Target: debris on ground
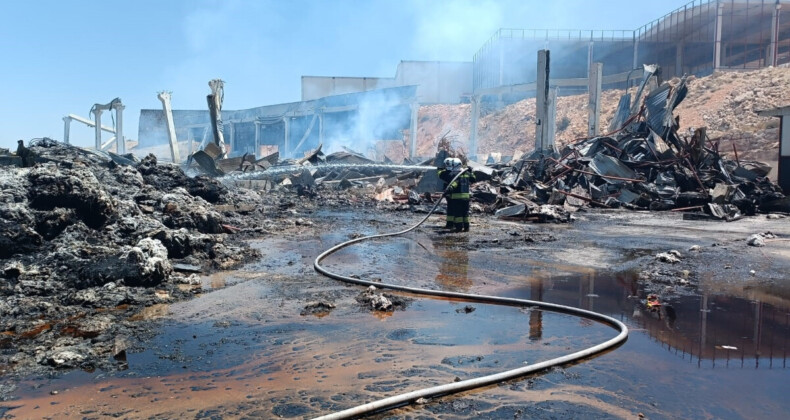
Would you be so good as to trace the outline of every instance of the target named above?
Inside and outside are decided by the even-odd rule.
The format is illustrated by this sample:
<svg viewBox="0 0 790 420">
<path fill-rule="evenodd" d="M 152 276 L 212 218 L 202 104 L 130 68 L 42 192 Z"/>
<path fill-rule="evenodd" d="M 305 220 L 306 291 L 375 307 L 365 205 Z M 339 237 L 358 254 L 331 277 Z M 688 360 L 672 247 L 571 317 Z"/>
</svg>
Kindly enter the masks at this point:
<svg viewBox="0 0 790 420">
<path fill-rule="evenodd" d="M 637 210 L 667 210 L 692 212 L 693 218 L 731 221 L 760 212 L 768 212 L 785 198 L 779 187 L 766 177 L 770 168 L 756 162 L 733 161 L 723 157 L 719 151 L 720 144 L 709 139 L 704 128 L 698 128 L 689 136 L 678 133 L 679 124 L 672 113 L 688 93 L 687 78 L 682 78 L 662 85 L 645 96 L 643 108 L 633 115 L 624 114 L 625 123 L 612 134 L 581 140 L 565 147 L 561 152 L 535 153 L 504 169 L 501 174 L 501 182 L 506 189 L 526 192 L 526 198 L 536 203 L 560 205 L 566 208 L 579 208 L 585 206 L 616 208 L 620 207 Z"/>
<path fill-rule="evenodd" d="M 671 251 L 667 252 L 656 254 L 656 259 L 662 262 L 672 264 L 680 262 L 681 256 L 679 252 L 675 251 Z"/>
<path fill-rule="evenodd" d="M 314 315 L 319 316 L 328 314 L 332 310 L 336 308 L 336 305 L 332 303 L 324 301 L 311 301 L 313 302 L 308 302 L 300 313 L 301 316 L 310 315 Z"/>
<path fill-rule="evenodd" d="M 766 240 L 777 238 L 773 233 L 769 232 L 760 233 L 751 235 L 747 238 L 747 244 L 751 246 L 758 247 L 762 247 L 766 246 Z"/>
<path fill-rule="evenodd" d="M 381 293 L 377 294 L 375 286 L 369 286 L 366 290 L 361 293 L 357 298 L 358 301 L 364 304 L 374 311 L 390 311 L 394 309 L 393 303 Z"/>
<path fill-rule="evenodd" d="M 648 309 L 653 310 L 658 310 L 661 305 L 662 305 L 657 294 L 649 294 L 646 299 L 646 305 Z"/>
<path fill-rule="evenodd" d="M 391 312 L 397 309 L 405 309 L 411 299 L 385 293 L 375 293 L 378 289 L 374 286 L 371 285 L 357 296 L 355 299 L 369 309 L 375 311 Z"/>
<path fill-rule="evenodd" d="M 24 149 L 28 158 L 35 156 L 34 165 L 0 166 L 0 295 L 0 329 L 19 352 L 0 354 L 0 364 L 20 368 L 31 362 L 54 367 L 111 368 L 116 338 L 127 335 L 128 323 L 124 321 L 144 306 L 191 297 L 192 289 L 183 290 L 179 285 L 198 286 L 201 280 L 194 274 L 181 274 L 228 268 L 249 260 L 256 252 L 230 236 L 227 226 L 240 220 L 239 214 L 230 219 L 215 209 L 215 204 L 243 204 L 245 200 L 240 192 L 230 192 L 226 186 L 209 177 L 188 177 L 176 165 L 159 165 L 152 155 L 140 161 L 108 153 L 87 150 L 39 138 Z"/>
</svg>

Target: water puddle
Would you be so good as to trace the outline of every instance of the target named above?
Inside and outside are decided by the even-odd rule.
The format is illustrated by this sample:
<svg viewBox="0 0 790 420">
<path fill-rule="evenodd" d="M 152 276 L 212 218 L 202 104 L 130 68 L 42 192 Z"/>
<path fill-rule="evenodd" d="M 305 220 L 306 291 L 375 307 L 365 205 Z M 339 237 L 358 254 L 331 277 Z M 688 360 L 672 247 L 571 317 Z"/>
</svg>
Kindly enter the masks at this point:
<svg viewBox="0 0 790 420">
<path fill-rule="evenodd" d="M 73 418 L 112 416 L 131 418 L 277 417 L 300 418 L 320 415 L 392 394 L 506 370 L 576 351 L 612 337 L 614 332 L 606 326 L 566 315 L 526 308 L 493 306 L 470 302 L 415 297 L 407 309 L 382 316 L 360 308 L 352 298 L 361 288 L 337 284 L 313 273 L 312 261 L 319 252 L 359 231 L 347 226 L 332 233 L 297 241 L 273 238 L 255 243 L 265 258 L 237 272 L 203 279 L 207 292 L 195 300 L 152 309 L 145 319 L 169 313 L 161 322 L 160 333 L 144 352 L 127 354 L 128 370 L 111 373 L 71 372 L 58 379 L 32 378 L 19 386 L 19 400 L 0 404 L 0 414 L 21 418 L 44 417 Z M 787 365 L 790 331 L 790 298 L 774 290 L 722 288 L 712 279 L 701 286 L 699 295 L 674 297 L 653 310 L 645 306 L 645 294 L 633 273 L 609 273 L 578 266 L 548 263 L 523 252 L 465 247 L 463 236 L 441 237 L 427 231 L 402 238 L 363 243 L 342 251 L 325 262 L 326 267 L 341 273 L 430 288 L 541 300 L 602 312 L 624 321 L 632 331 L 628 341 L 618 349 L 570 367 L 378 416 L 511 419 L 515 417 L 600 418 L 633 418 L 640 412 L 651 418 L 782 418 L 790 409 L 785 390 L 790 377 Z M 336 302 L 337 308 L 318 316 L 298 314 L 307 301 L 294 295 L 294 289 Z"/>
</svg>

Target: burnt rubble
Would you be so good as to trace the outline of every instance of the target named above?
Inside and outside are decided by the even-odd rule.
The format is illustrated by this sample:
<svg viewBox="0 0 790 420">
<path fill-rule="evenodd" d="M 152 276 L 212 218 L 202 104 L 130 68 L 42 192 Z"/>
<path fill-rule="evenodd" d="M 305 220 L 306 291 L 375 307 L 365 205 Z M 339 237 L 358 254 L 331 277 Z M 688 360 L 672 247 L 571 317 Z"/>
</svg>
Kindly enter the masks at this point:
<svg viewBox="0 0 790 420">
<path fill-rule="evenodd" d="M 37 156 L 34 167 L 0 166 L 0 295 L 0 329 L 5 343 L 0 352 L 0 364 L 10 369 L 35 370 L 35 366 L 94 368 L 113 368 L 113 356 L 119 352 L 117 342 L 125 339 L 131 328 L 129 318 L 142 307 L 189 297 L 193 289 L 178 286 L 195 280 L 174 271 L 173 265 L 194 267 L 200 270 L 226 269 L 250 259 L 256 253 L 227 234 L 237 231 L 233 225 L 241 221 L 239 214 L 226 218 L 219 206 L 248 206 L 260 198 L 251 193 L 230 192 L 221 182 L 205 177 L 188 178 L 176 165 L 159 165 L 152 155 L 137 163 L 132 159 L 77 148 L 46 139 L 32 141 L 29 150 Z"/>
<path fill-rule="evenodd" d="M 686 219 L 733 221 L 747 215 L 774 212 L 790 212 L 790 201 L 767 176 L 772 168 L 760 162 L 744 161 L 728 159 L 719 151 L 719 142 L 709 139 L 703 127 L 682 136 L 678 131 L 680 121 L 673 112 L 688 94 L 687 78 L 676 79 L 657 85 L 657 66 L 645 66 L 645 76 L 633 99 L 629 93 L 623 95 L 607 135 L 583 139 L 558 150 L 537 151 L 503 163 L 499 154 L 490 156 L 485 165 L 469 160 L 468 165 L 478 180 L 472 187 L 472 210 L 508 219 L 563 223 L 571 222 L 575 211 L 588 207 L 659 211 L 682 211 Z M 314 198 L 328 191 L 346 191 L 346 196 L 362 201 L 372 198 L 383 208 L 426 212 L 437 199 L 443 187 L 432 167 L 440 165 L 444 157 L 463 155 L 449 147 L 449 142 L 442 138 L 436 155 L 417 164 L 427 168 L 419 171 L 403 167 L 380 165 L 351 150 L 324 156 L 320 145 L 299 160 L 273 161 L 266 168 L 240 165 L 239 171 L 250 170 L 273 174 L 256 187 L 271 190 L 292 189 L 302 196 Z M 276 170 L 285 165 L 287 170 Z"/>
<path fill-rule="evenodd" d="M 350 150 L 324 155 L 320 145 L 302 158 L 280 160 L 278 153 L 259 159 L 253 156 L 218 160 L 204 152 L 185 167 L 160 163 L 153 155 L 140 159 L 69 146 L 49 139 L 37 139 L 26 149 L 24 161 L 9 153 L 0 153 L 0 278 L 0 366 L 8 372 L 51 368 L 118 369 L 120 357 L 135 330 L 133 316 L 143 307 L 190 297 L 200 286 L 199 273 L 230 268 L 256 256 L 240 239 L 283 230 L 283 226 L 310 226 L 313 222 L 298 216 L 313 207 L 336 206 L 349 210 L 365 205 L 392 211 L 427 212 L 441 198 L 442 184 L 434 169 L 449 155 L 460 155 L 443 141 L 436 156 L 395 165 L 378 163 Z M 641 86 L 631 107 L 631 97 L 622 99 L 611 134 L 576 141 L 559 151 L 550 150 L 508 160 L 493 156 L 484 164 L 467 161 L 477 180 L 472 186 L 472 211 L 512 220 L 571 223 L 574 213 L 588 207 L 659 211 L 683 211 L 686 218 L 728 221 L 763 212 L 790 212 L 790 202 L 767 176 L 770 169 L 763 163 L 726 159 L 703 128 L 682 136 L 673 112 L 687 94 L 686 78 L 660 84 L 644 96 Z M 409 301 L 368 290 L 357 297 L 362 307 L 385 312 L 406 305 Z M 333 308 L 329 302 L 307 304 L 304 314 L 324 313 Z M 763 237 L 748 240 L 758 247 Z M 203 174 L 191 177 L 186 174 L 202 170 Z"/>
<path fill-rule="evenodd" d="M 661 211 L 667 210 L 688 212 L 683 217 L 698 219 L 734 220 L 746 215 L 776 211 L 790 211 L 780 187 L 766 178 L 771 167 L 758 162 L 743 162 L 724 158 L 719 151 L 719 144 L 708 139 L 705 128 L 696 129 L 689 137 L 678 134 L 678 119 L 671 113 L 687 94 L 686 79 L 666 82 L 645 97 L 644 107 L 630 117 L 628 106 L 620 107 L 615 118 L 626 122 L 611 135 L 584 139 L 566 147 L 559 153 L 536 153 L 501 170 L 499 187 L 505 197 L 516 195 L 527 207 L 532 206 L 533 210 L 524 212 L 519 208 L 510 207 L 499 211 L 507 214 L 537 214 L 535 203 L 561 206 L 572 211 L 585 206 Z"/>
</svg>

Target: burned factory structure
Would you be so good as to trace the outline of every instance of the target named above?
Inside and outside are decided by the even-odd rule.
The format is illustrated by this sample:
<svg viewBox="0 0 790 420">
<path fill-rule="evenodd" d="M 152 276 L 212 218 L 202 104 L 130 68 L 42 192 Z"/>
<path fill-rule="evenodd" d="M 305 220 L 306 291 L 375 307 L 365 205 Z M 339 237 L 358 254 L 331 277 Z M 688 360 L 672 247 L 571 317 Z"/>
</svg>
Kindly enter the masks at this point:
<svg viewBox="0 0 790 420">
<path fill-rule="evenodd" d="M 745 70 L 790 64 L 790 20 L 781 18 L 790 4 L 790 0 L 695 0 L 647 24 L 629 30 L 566 30 L 500 29 L 477 51 L 469 62 L 421 61 L 401 61 L 392 77 L 301 76 L 301 102 L 263 106 L 251 109 L 222 111 L 222 130 L 229 147 L 228 157 L 240 156 L 246 153 L 262 156 L 277 151 L 281 157 L 298 157 L 322 143 L 329 153 L 345 146 L 380 161 L 385 154 L 373 152 L 384 141 L 395 141 L 403 156 L 418 157 L 419 108 L 426 105 L 471 103 L 471 117 L 461 135 L 469 156 L 477 156 L 479 120 L 485 113 L 536 95 L 540 82 L 537 50 L 551 50 L 551 74 L 546 76 L 551 98 L 588 92 L 594 87 L 593 79 L 598 79 L 599 89 L 628 88 L 639 86 L 643 79 L 642 64 L 656 64 L 660 70 L 659 81 L 687 75 L 704 76 L 718 70 Z M 188 154 L 212 139 L 209 113 L 205 110 L 173 110 L 173 120 L 178 141 L 186 143 Z M 162 110 L 143 109 L 140 116 L 139 147 L 144 148 L 167 143 L 166 117 Z M 544 144 L 553 145 L 553 124 L 549 125 Z M 554 104 L 550 102 L 546 117 L 551 119 Z"/>
<path fill-rule="evenodd" d="M 372 91 L 330 96 L 306 101 L 258 107 L 244 110 L 228 110 L 222 112 L 222 132 L 231 156 L 250 154 L 260 156 L 278 152 L 283 158 L 299 156 L 323 143 L 328 151 L 336 144 L 355 144 L 362 150 L 367 150 L 364 146 L 378 140 L 402 140 L 403 132 L 409 129 L 415 97 L 416 86 L 403 86 Z M 212 140 L 209 112 L 200 110 L 174 110 L 172 114 L 177 138 L 187 139 L 188 147 L 200 148 Z M 162 110 L 144 110 L 140 114 L 139 145 L 144 148 L 166 143 L 167 137 L 165 114 Z"/>
</svg>

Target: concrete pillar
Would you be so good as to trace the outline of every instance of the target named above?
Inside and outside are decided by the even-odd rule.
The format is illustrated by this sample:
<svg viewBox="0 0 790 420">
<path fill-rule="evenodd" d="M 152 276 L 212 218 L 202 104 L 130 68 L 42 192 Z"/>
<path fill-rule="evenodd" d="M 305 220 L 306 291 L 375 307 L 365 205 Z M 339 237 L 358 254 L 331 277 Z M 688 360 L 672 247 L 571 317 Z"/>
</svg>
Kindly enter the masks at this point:
<svg viewBox="0 0 790 420">
<path fill-rule="evenodd" d="M 101 115 L 103 111 L 99 109 L 94 108 L 92 111 L 94 115 L 95 129 L 95 146 L 96 150 L 101 150 L 102 143 L 101 134 Z"/>
<path fill-rule="evenodd" d="M 232 154 L 235 148 L 235 123 L 231 121 L 228 125 L 229 131 L 229 152 L 226 154 L 228 155 Z"/>
<path fill-rule="evenodd" d="M 165 116 L 165 120 L 167 128 L 168 137 L 171 154 L 171 157 L 174 163 L 181 163 L 180 156 L 174 123 L 172 114 L 171 99 L 171 93 L 164 91 L 158 93 L 158 98 L 162 103 Z"/>
<path fill-rule="evenodd" d="M 714 70 L 721 68 L 721 41 L 722 37 L 723 15 L 724 3 L 717 3 L 717 13 L 715 30 L 714 63 Z"/>
<path fill-rule="evenodd" d="M 595 42 L 591 41 L 588 43 L 587 72 L 589 73 L 591 68 L 592 68 L 594 60 L 594 43 Z"/>
<path fill-rule="evenodd" d="M 482 98 L 477 96 L 472 96 L 471 101 L 471 121 L 469 145 L 469 151 L 468 151 L 470 159 L 476 160 L 477 156 L 478 142 L 478 129 L 480 109 L 480 104 L 479 103 Z"/>
<path fill-rule="evenodd" d="M 64 137 L 63 139 L 65 144 L 70 144 L 70 128 L 71 118 L 67 116 L 63 117 L 64 125 Z"/>
<path fill-rule="evenodd" d="M 638 68 L 639 62 L 638 64 L 639 58 L 638 60 L 639 40 L 637 39 L 634 40 L 633 53 L 633 61 L 632 68 L 634 69 Z"/>
<path fill-rule="evenodd" d="M 588 80 L 588 136 L 591 137 L 600 135 L 600 122 L 601 100 L 602 83 L 603 67 L 603 63 L 598 62 L 593 64 L 590 70 Z"/>
<path fill-rule="evenodd" d="M 539 50 L 537 63 L 536 116 L 535 150 L 544 151 L 548 147 L 549 133 L 549 88 L 549 84 L 550 54 L 549 50 Z"/>
<path fill-rule="evenodd" d="M 188 147 L 187 145 L 188 152 L 188 156 L 191 156 L 193 153 L 193 144 L 194 140 L 193 135 L 192 128 L 187 129 L 187 137 Z"/>
<path fill-rule="evenodd" d="M 259 153 L 260 145 L 261 124 L 260 122 L 256 120 L 254 123 L 255 130 L 254 135 L 255 140 L 254 141 L 254 153 L 253 153 L 257 158 Z"/>
<path fill-rule="evenodd" d="M 284 115 L 283 119 L 284 127 L 284 138 L 283 149 L 280 153 L 281 158 L 287 158 L 290 156 L 289 149 L 290 125 L 290 117 Z"/>
<path fill-rule="evenodd" d="M 126 107 L 120 103 L 117 103 L 113 105 L 116 113 L 116 152 L 119 154 L 126 154 L 125 142 L 125 138 L 123 134 L 123 111 Z"/>
<path fill-rule="evenodd" d="M 324 115 L 323 110 L 321 110 L 318 116 L 319 120 L 319 143 L 323 145 L 324 137 Z"/>
<path fill-rule="evenodd" d="M 548 102 L 548 116 L 547 120 L 548 124 L 548 134 L 545 140 L 545 144 L 544 149 L 549 152 L 554 151 L 556 127 L 556 111 L 558 87 L 550 88 Z"/>
<path fill-rule="evenodd" d="M 782 188 L 785 194 L 790 194 L 790 115 L 782 115 L 780 118 L 780 142 L 779 159 L 777 169 L 777 182 Z"/>
<path fill-rule="evenodd" d="M 418 116 L 419 104 L 415 102 L 411 104 L 410 134 L 409 159 L 415 157 L 416 153 L 417 141 L 416 137 L 417 137 Z"/>
<path fill-rule="evenodd" d="M 768 52 L 767 59 L 767 65 L 776 66 L 778 61 L 777 59 L 778 41 L 779 34 L 778 31 L 778 23 L 781 6 L 780 2 L 777 2 L 773 11 L 772 15 L 770 39 L 771 39 Z"/>
</svg>

